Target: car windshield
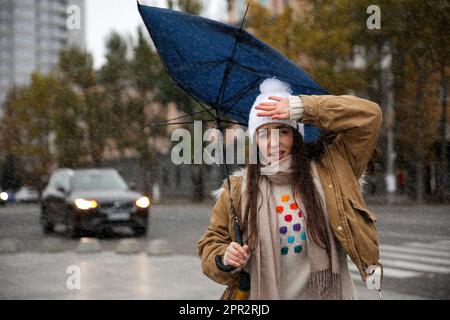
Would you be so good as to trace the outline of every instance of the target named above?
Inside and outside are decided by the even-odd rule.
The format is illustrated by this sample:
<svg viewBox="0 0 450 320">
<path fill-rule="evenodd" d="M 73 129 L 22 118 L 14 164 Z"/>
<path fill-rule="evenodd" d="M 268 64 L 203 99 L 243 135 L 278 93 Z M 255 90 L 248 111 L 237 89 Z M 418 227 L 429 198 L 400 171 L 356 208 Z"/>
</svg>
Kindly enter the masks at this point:
<svg viewBox="0 0 450 320">
<path fill-rule="evenodd" d="M 72 190 L 125 190 L 128 188 L 126 183 L 118 173 L 113 171 L 106 171 L 104 172 L 82 172 L 76 173 L 71 180 L 71 186 Z"/>
</svg>

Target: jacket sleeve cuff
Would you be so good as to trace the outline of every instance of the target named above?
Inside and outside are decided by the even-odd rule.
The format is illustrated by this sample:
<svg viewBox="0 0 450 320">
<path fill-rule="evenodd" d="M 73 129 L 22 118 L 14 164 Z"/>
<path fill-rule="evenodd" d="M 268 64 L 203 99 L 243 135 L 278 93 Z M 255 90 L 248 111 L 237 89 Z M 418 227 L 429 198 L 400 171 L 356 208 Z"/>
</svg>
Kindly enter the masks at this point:
<svg viewBox="0 0 450 320">
<path fill-rule="evenodd" d="M 304 105 L 301 97 L 299 96 L 290 96 L 289 99 L 289 120 L 293 120 L 297 121 L 302 119 L 303 118 L 304 110 Z"/>
<path fill-rule="evenodd" d="M 225 265 L 229 265 L 226 263 L 227 259 L 228 250 L 226 250 L 224 255 L 223 256 L 223 264 Z M 231 273 L 233 274 L 239 272 L 243 269 L 245 265 L 242 266 L 237 268 L 230 272 Z M 246 264 L 248 262 L 250 258 L 250 254 L 249 254 L 246 260 Z"/>
<path fill-rule="evenodd" d="M 224 265 L 228 265 L 226 261 L 227 261 L 227 255 L 228 251 L 225 251 L 225 254 L 223 256 L 223 263 Z M 239 272 L 242 268 L 243 267 L 238 267 L 240 268 L 237 268 L 230 272 L 230 273 L 234 274 L 233 273 Z"/>
<path fill-rule="evenodd" d="M 302 95 L 301 97 L 304 107 L 304 112 L 303 116 L 302 121 L 305 124 L 314 124 L 315 121 L 318 116 L 318 104 L 315 96 L 311 95 Z"/>
</svg>

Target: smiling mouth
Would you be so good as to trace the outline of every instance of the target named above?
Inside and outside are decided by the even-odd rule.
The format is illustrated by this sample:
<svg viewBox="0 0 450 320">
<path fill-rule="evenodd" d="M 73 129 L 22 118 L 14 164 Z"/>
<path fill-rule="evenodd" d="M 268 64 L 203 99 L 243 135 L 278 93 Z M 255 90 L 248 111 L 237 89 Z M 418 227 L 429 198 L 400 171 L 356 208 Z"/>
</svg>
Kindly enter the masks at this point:
<svg viewBox="0 0 450 320">
<path fill-rule="evenodd" d="M 278 151 L 280 152 L 273 153 L 271 154 L 271 158 L 273 158 L 279 160 L 283 159 L 285 156 L 285 151 Z"/>
</svg>

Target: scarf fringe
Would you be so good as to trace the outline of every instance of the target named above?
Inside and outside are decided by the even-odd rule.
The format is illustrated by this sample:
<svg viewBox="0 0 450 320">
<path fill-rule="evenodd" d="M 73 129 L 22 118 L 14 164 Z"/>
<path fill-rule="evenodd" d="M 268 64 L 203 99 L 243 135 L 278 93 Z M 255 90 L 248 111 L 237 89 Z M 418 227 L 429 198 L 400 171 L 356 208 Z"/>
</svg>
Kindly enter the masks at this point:
<svg viewBox="0 0 450 320">
<path fill-rule="evenodd" d="M 309 295 L 312 299 L 321 300 L 342 300 L 342 289 L 341 278 L 339 274 L 333 273 L 331 268 L 329 268 L 324 270 L 311 272 L 308 283 L 308 287 Z"/>
</svg>

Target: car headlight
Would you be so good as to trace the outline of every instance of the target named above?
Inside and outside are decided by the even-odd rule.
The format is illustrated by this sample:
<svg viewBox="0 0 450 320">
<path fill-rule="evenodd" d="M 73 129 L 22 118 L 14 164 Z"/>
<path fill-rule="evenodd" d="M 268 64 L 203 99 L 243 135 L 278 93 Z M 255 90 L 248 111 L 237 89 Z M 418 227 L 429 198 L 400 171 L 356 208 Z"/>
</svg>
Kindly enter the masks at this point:
<svg viewBox="0 0 450 320">
<path fill-rule="evenodd" d="M 140 198 L 134 203 L 140 208 L 142 208 L 144 209 L 149 207 L 150 205 L 150 201 L 148 197 L 145 196 Z"/>
<path fill-rule="evenodd" d="M 77 199 L 75 200 L 75 204 L 78 209 L 85 210 L 97 208 L 98 205 L 96 201 L 95 200 Z"/>
<path fill-rule="evenodd" d="M 0 195 L 0 199 L 4 201 L 7 201 L 8 199 L 8 194 L 5 192 L 1 192 Z"/>
</svg>

